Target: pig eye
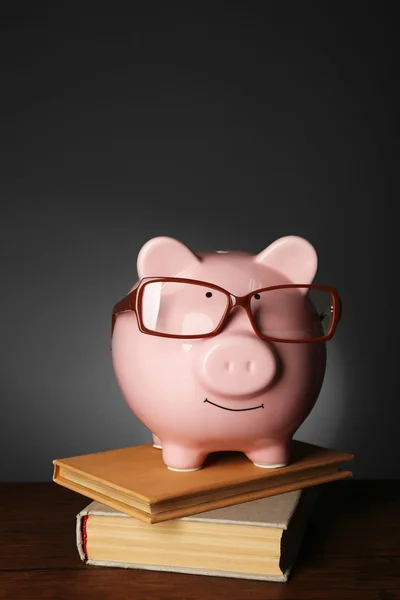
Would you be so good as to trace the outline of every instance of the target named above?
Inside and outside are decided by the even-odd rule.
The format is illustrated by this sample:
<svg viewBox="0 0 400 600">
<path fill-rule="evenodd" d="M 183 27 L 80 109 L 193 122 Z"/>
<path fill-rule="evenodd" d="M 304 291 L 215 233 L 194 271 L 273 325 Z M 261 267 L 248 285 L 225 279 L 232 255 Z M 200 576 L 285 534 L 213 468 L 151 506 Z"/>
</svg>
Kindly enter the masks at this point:
<svg viewBox="0 0 400 600">
<path fill-rule="evenodd" d="M 254 295 L 254 298 L 258 300 L 259 300 L 261 296 L 260 297 L 260 293 L 259 295 L 258 293 Z"/>
<path fill-rule="evenodd" d="M 212 293 L 210 292 L 208 292 L 204 295 L 207 295 L 205 296 L 209 298 L 212 297 Z"/>
</svg>

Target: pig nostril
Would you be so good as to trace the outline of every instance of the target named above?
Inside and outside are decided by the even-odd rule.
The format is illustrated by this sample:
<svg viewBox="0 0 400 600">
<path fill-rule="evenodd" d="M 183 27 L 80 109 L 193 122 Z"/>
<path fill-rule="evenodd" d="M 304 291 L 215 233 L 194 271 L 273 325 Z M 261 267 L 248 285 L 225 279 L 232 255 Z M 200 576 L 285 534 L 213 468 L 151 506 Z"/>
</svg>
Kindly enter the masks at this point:
<svg viewBox="0 0 400 600">
<path fill-rule="evenodd" d="M 233 369 L 233 363 L 231 362 L 225 362 L 224 365 L 224 369 L 229 372 L 231 372 Z"/>
<path fill-rule="evenodd" d="M 255 363 L 252 361 L 247 361 L 246 364 L 246 370 L 251 373 L 255 371 Z"/>
</svg>

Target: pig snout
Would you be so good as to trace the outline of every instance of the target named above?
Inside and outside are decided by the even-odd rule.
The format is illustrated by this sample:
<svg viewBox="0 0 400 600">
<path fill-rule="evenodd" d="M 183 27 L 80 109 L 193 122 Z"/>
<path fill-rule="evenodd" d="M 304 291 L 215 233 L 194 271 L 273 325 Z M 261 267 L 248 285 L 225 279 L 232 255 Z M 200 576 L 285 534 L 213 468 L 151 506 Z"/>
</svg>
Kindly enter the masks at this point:
<svg viewBox="0 0 400 600">
<path fill-rule="evenodd" d="M 206 343 L 197 357 L 196 366 L 197 374 L 204 386 L 214 393 L 224 396 L 246 397 L 262 391 L 270 384 L 276 374 L 276 360 L 271 350 L 265 342 L 246 334 L 236 334 L 217 339 L 215 338 Z"/>
</svg>

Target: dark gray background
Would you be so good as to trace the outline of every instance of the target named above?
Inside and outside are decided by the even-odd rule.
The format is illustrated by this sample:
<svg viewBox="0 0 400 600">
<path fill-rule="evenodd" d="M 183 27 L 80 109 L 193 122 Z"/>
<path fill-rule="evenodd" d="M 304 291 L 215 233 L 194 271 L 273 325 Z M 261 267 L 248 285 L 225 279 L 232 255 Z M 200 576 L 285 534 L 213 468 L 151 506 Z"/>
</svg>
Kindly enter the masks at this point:
<svg viewBox="0 0 400 600">
<path fill-rule="evenodd" d="M 321 260 L 316 282 L 336 286 L 343 299 L 343 320 L 328 347 L 328 370 L 319 401 L 296 437 L 356 454 L 355 477 L 399 477 L 399 406 L 392 336 L 399 317 L 391 281 L 399 270 L 394 258 L 392 201 L 389 172 L 397 160 L 395 39 L 392 15 L 357 13 L 357 4 L 345 3 L 343 14 L 332 4 L 322 12 L 320 3 L 282 3 L 280 14 L 272 3 L 149 4 L 88 3 L 67 3 L 12 5 L 2 17 L 1 44 L 1 303 L 2 329 L 0 441 L 1 447 L 0 480 L 51 480 L 53 459 L 151 441 L 148 432 L 132 415 L 116 386 L 109 353 L 110 308 L 136 280 L 136 256 L 143 243 L 155 235 L 172 235 L 199 251 L 230 248 L 258 252 L 280 235 L 303 235 L 315 245 Z"/>
</svg>

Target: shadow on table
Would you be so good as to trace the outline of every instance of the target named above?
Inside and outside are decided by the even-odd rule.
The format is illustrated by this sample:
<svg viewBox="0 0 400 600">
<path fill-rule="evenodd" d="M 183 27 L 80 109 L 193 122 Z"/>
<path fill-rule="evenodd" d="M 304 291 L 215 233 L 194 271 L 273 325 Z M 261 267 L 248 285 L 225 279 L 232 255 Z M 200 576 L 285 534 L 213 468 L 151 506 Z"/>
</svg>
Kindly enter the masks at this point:
<svg viewBox="0 0 400 600">
<path fill-rule="evenodd" d="M 380 551 L 376 546 L 376 537 L 374 547 L 370 547 L 372 532 L 375 528 L 384 530 L 385 515 L 400 505 L 400 480 L 383 480 L 386 484 L 381 486 L 376 482 L 347 480 L 338 482 L 325 484 L 321 490 L 321 494 L 318 500 L 308 526 L 295 564 L 293 568 L 291 579 L 305 566 L 322 562 L 327 555 L 343 555 L 345 549 L 346 555 L 351 556 L 353 551 L 359 553 L 360 545 L 360 536 L 363 540 L 362 547 L 366 556 Z"/>
</svg>

